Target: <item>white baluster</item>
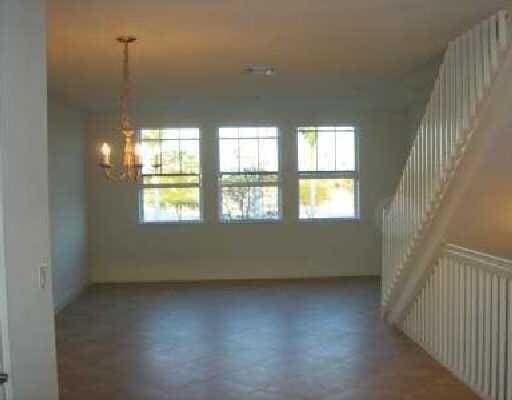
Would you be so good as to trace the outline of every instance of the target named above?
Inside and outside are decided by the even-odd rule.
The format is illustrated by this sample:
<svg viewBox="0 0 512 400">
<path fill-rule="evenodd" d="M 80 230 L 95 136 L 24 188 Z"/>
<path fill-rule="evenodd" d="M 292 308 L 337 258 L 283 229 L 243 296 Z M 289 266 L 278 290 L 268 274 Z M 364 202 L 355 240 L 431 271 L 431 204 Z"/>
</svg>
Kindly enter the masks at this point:
<svg viewBox="0 0 512 400">
<path fill-rule="evenodd" d="M 467 33 L 467 76 L 469 101 L 468 124 L 468 128 L 476 110 L 476 83 L 475 68 L 476 64 L 474 52 L 475 50 L 475 31 L 473 30 Z"/>
<path fill-rule="evenodd" d="M 465 282 L 464 269 L 462 265 L 458 265 L 458 269 L 459 291 L 459 311 L 460 309 L 459 318 L 459 336 L 460 340 L 459 345 L 459 370 L 461 374 L 464 373 L 465 347 Z"/>
<path fill-rule="evenodd" d="M 478 345 L 477 337 L 478 329 L 477 325 L 478 315 L 477 303 L 478 289 L 478 272 L 475 268 L 471 268 L 470 272 L 471 274 L 471 317 L 470 329 L 471 331 L 471 379 L 470 381 L 474 387 L 477 382 L 477 343 Z"/>
<path fill-rule="evenodd" d="M 507 320 L 507 280 L 504 278 L 499 278 L 499 320 L 498 324 L 499 338 L 499 354 L 498 377 L 498 384 L 497 397 L 501 400 L 505 400 L 506 359 L 505 361 L 507 346 L 506 326 Z"/>
<path fill-rule="evenodd" d="M 464 374 L 468 382 L 471 378 L 470 364 L 471 344 L 471 327 L 470 323 L 471 315 L 471 293 L 470 276 L 470 272 L 469 267 L 465 266 L 463 267 L 464 273 L 464 337 L 465 348 L 464 353 Z"/>
<path fill-rule="evenodd" d="M 478 389 L 483 392 L 484 388 L 484 377 L 485 371 L 483 367 L 484 363 L 485 345 L 484 334 L 485 336 L 485 271 L 480 270 L 478 279 L 479 283 L 478 306 L 478 361 L 479 371 L 477 385 Z"/>
<path fill-rule="evenodd" d="M 463 61 L 462 54 L 462 38 L 458 38 L 455 43 L 455 54 L 456 58 L 455 63 L 456 69 L 455 78 L 455 86 L 456 114 L 455 118 L 456 126 L 456 148 L 458 149 L 462 141 L 462 134 L 463 126 L 462 128 L 463 112 L 462 110 L 463 106 L 463 70 L 462 65 Z"/>
<path fill-rule="evenodd" d="M 484 371 L 485 369 L 484 378 L 484 389 L 483 393 L 489 395 L 491 391 L 491 353 L 492 349 L 491 345 L 492 325 L 492 311 L 491 307 L 492 301 L 492 284 L 491 277 L 489 274 L 486 276 L 485 285 L 486 288 L 485 293 L 485 304 L 486 308 L 485 315 L 485 352 Z"/>
<path fill-rule="evenodd" d="M 482 100 L 483 94 L 484 79 L 483 64 L 483 56 L 482 33 L 482 25 L 478 25 L 475 29 L 475 36 L 474 41 L 475 49 L 475 63 L 476 85 L 476 103 L 478 104 Z"/>
<path fill-rule="evenodd" d="M 508 310 L 508 319 L 507 330 L 508 353 L 507 361 L 508 359 L 507 380 L 507 400 L 512 400 L 512 340 L 509 339 L 512 335 L 512 306 L 510 306 L 512 301 L 512 283 L 510 280 L 508 283 L 508 293 L 507 304 L 509 305 Z"/>
<path fill-rule="evenodd" d="M 468 53 L 468 35 L 467 33 L 463 35 L 461 44 L 462 44 L 461 51 L 462 49 L 462 123 L 464 139 L 468 129 L 469 129 L 470 105 L 470 92 L 469 77 L 468 70 L 469 72 Z"/>
<path fill-rule="evenodd" d="M 497 28 L 498 21 L 496 16 L 492 16 L 490 19 L 490 52 L 491 70 L 492 70 L 491 74 L 497 69 L 498 65 L 498 46 L 497 37 L 498 33 Z"/>
<path fill-rule="evenodd" d="M 498 13 L 498 25 L 499 47 L 500 53 L 504 52 L 507 49 L 509 37 L 507 15 L 507 11 L 503 10 Z"/>
<path fill-rule="evenodd" d="M 483 79 L 484 89 L 486 89 L 490 86 L 491 80 L 491 62 L 490 39 L 490 20 L 485 20 L 482 24 L 482 59 Z"/>
<path fill-rule="evenodd" d="M 497 387 L 498 371 L 497 371 L 499 360 L 499 327 L 498 323 L 499 293 L 499 280 L 497 276 L 493 274 L 492 279 L 492 337 L 491 341 L 492 345 L 491 358 L 491 396 L 494 400 L 497 396 Z"/>
</svg>

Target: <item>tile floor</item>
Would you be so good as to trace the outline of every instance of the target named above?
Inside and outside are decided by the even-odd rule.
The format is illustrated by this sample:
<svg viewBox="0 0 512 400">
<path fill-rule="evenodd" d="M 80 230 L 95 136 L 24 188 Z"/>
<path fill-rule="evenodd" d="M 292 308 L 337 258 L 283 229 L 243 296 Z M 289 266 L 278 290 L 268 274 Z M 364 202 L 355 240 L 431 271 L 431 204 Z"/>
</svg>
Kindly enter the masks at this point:
<svg viewBox="0 0 512 400">
<path fill-rule="evenodd" d="M 284 400 L 316 399 L 320 400 L 477 399 L 473 394 L 406 337 L 382 323 L 379 316 L 379 295 L 378 280 L 371 278 L 346 278 L 342 279 L 295 281 L 268 281 L 135 285 L 96 285 L 58 315 L 56 324 L 61 400 Z"/>
</svg>

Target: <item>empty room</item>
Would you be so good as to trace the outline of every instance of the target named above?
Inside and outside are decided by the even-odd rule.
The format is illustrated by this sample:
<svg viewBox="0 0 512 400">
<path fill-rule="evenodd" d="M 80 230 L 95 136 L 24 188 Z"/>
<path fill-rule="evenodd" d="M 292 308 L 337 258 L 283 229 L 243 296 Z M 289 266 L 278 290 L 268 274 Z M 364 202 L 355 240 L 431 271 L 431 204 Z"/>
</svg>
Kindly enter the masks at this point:
<svg viewBox="0 0 512 400">
<path fill-rule="evenodd" d="M 0 400 L 336 400 L 465 399 L 512 400 L 512 155 L 512 18 L 507 0 L 277 0 L 273 2 L 232 0 L 0 0 Z"/>
</svg>

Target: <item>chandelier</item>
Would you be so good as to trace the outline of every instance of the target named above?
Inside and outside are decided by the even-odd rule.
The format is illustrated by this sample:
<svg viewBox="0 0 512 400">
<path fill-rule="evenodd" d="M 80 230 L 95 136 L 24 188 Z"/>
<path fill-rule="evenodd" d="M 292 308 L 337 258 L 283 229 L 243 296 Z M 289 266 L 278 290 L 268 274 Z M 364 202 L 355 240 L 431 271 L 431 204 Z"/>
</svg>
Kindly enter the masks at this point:
<svg viewBox="0 0 512 400">
<path fill-rule="evenodd" d="M 141 143 L 137 141 L 129 113 L 129 105 L 131 94 L 129 63 L 129 44 L 135 42 L 136 38 L 132 36 L 120 36 L 116 40 L 123 45 L 123 81 L 120 99 L 121 105 L 120 131 L 123 139 L 122 164 L 118 171 L 115 169 L 111 159 L 111 155 L 112 149 L 109 143 L 105 142 L 99 147 L 99 164 L 108 179 L 113 181 L 126 182 L 138 182 L 141 178 L 145 160 L 150 159 L 153 161 L 150 166 L 156 169 L 161 165 L 158 154 L 153 157 L 148 157 Z"/>
</svg>

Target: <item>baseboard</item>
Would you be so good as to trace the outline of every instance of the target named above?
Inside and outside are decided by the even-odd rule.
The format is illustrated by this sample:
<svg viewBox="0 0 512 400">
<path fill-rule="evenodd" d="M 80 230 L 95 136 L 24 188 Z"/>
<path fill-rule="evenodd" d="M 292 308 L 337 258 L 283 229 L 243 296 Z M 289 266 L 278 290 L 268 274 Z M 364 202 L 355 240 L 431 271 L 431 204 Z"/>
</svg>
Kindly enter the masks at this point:
<svg viewBox="0 0 512 400">
<path fill-rule="evenodd" d="M 146 284 L 150 285 L 155 284 L 169 284 L 220 283 L 255 283 L 262 282 L 266 283 L 273 282 L 288 282 L 292 281 L 296 282 L 305 281 L 323 281 L 338 280 L 357 279 L 380 280 L 380 275 L 346 275 L 338 276 L 301 277 L 284 277 L 254 278 L 218 278 L 196 279 L 188 279 L 142 280 L 116 280 L 96 281 L 90 282 L 90 286 L 99 285 L 137 285 Z"/>
<path fill-rule="evenodd" d="M 80 287 L 75 290 L 71 291 L 65 295 L 59 303 L 60 304 L 54 304 L 54 314 L 56 315 L 62 311 L 65 307 L 72 303 L 86 291 L 90 283 L 86 283 Z"/>
</svg>

